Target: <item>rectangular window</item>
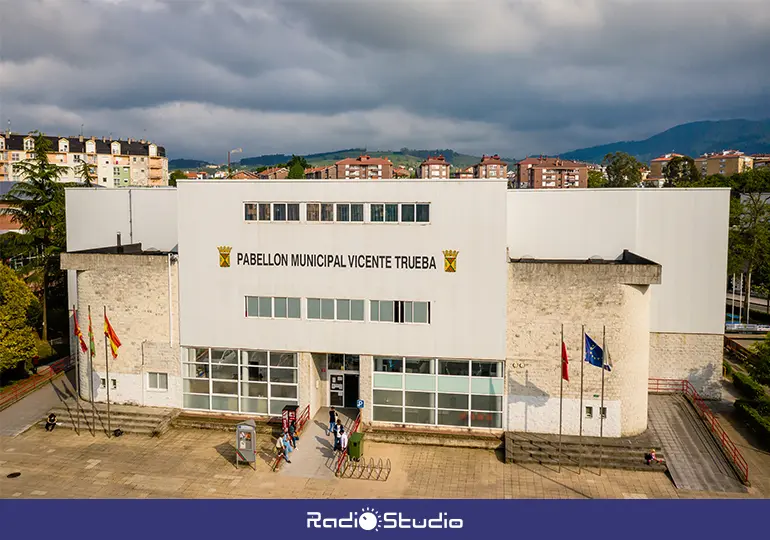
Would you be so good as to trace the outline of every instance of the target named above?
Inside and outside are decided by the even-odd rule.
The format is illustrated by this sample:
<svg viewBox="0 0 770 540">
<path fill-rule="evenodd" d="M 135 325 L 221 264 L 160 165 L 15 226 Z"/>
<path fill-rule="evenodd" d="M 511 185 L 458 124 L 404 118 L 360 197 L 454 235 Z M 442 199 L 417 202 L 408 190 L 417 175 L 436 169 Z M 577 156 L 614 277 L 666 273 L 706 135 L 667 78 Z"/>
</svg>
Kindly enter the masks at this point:
<svg viewBox="0 0 770 540">
<path fill-rule="evenodd" d="M 364 222 L 364 217 L 363 204 L 351 204 L 351 220 L 349 221 L 356 222 Z"/>
<path fill-rule="evenodd" d="M 342 222 L 350 222 L 350 205 L 346 203 L 337 203 L 336 208 L 337 216 L 336 214 L 337 221 Z"/>
<path fill-rule="evenodd" d="M 149 371 L 148 376 L 149 388 L 155 390 L 168 390 L 168 376 L 166 373 L 150 372 Z"/>
<path fill-rule="evenodd" d="M 350 319 L 354 321 L 364 321 L 364 300 L 351 300 L 350 313 Z"/>
<path fill-rule="evenodd" d="M 472 362 L 471 374 L 475 377 L 493 377 L 495 378 L 502 377 L 502 364 L 498 362 L 477 362 Z"/>
<path fill-rule="evenodd" d="M 443 375 L 462 376 L 469 376 L 469 363 L 466 361 L 457 361 L 439 360 L 439 374 Z"/>
<path fill-rule="evenodd" d="M 385 222 L 398 222 L 398 204 L 385 204 Z"/>
<path fill-rule="evenodd" d="M 401 204 L 401 222 L 415 222 L 415 204 Z"/>
<path fill-rule="evenodd" d="M 433 374 L 433 359 L 406 358 L 406 373 L 425 374 Z M 420 405 L 413 404 L 413 406 L 418 406 Z"/>
<path fill-rule="evenodd" d="M 259 203 L 259 221 L 271 221 L 271 207 L 270 203 Z"/>
<path fill-rule="evenodd" d="M 585 417 L 588 418 L 593 418 L 593 407 L 590 406 L 586 406 L 585 409 Z"/>
<path fill-rule="evenodd" d="M 334 221 L 334 203 L 321 203 L 321 221 L 329 222 Z"/>
<path fill-rule="evenodd" d="M 374 369 L 376 372 L 397 373 L 401 373 L 403 370 L 403 358 L 379 357 L 374 357 Z"/>
<path fill-rule="evenodd" d="M 321 318 L 325 320 L 333 320 L 335 311 L 335 304 L 333 299 L 321 299 Z"/>
<path fill-rule="evenodd" d="M 113 174 L 116 175 L 120 175 L 120 167 L 113 167 Z"/>
<path fill-rule="evenodd" d="M 429 222 L 430 214 L 430 204 L 416 204 L 416 222 Z"/>
<path fill-rule="evenodd" d="M 315 222 L 319 221 L 320 215 L 320 205 L 317 203 L 308 203 L 306 210 L 306 220 L 309 222 Z"/>
<path fill-rule="evenodd" d="M 288 298 L 287 314 L 288 318 L 299 319 L 301 316 L 300 298 Z"/>
<path fill-rule="evenodd" d="M 601 417 L 602 419 L 606 419 L 607 417 L 607 408 L 605 407 L 600 407 Z"/>
<path fill-rule="evenodd" d="M 372 204 L 371 207 L 371 218 L 370 218 L 372 222 L 384 222 L 384 204 Z"/>
<path fill-rule="evenodd" d="M 273 203 L 273 221 L 286 221 L 286 209 L 287 205 L 284 203 Z"/>
<path fill-rule="evenodd" d="M 321 314 L 320 299 L 316 298 L 307 298 L 307 319 L 321 319 Z"/>
<path fill-rule="evenodd" d="M 245 213 L 245 221 L 256 221 L 258 217 L 258 205 L 255 203 L 245 203 L 244 207 Z"/>
<path fill-rule="evenodd" d="M 299 203 L 287 203 L 287 221 L 299 221 Z"/>
<path fill-rule="evenodd" d="M 275 297 L 274 300 L 274 313 L 276 318 L 287 318 L 287 298 L 283 297 Z"/>
</svg>

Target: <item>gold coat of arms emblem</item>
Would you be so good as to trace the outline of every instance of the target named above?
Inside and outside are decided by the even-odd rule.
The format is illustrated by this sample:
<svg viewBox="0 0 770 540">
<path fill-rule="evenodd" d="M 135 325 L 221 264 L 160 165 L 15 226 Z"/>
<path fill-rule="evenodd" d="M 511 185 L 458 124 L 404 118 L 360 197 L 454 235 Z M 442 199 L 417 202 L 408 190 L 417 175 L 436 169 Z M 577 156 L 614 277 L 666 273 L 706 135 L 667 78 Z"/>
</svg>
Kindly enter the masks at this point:
<svg viewBox="0 0 770 540">
<path fill-rule="evenodd" d="M 219 258 L 219 266 L 225 268 L 230 267 L 230 255 L 232 248 L 229 246 L 218 246 Z"/>
<path fill-rule="evenodd" d="M 459 251 L 453 250 L 443 250 L 444 258 L 444 268 L 445 272 L 456 272 L 456 261 Z"/>
</svg>

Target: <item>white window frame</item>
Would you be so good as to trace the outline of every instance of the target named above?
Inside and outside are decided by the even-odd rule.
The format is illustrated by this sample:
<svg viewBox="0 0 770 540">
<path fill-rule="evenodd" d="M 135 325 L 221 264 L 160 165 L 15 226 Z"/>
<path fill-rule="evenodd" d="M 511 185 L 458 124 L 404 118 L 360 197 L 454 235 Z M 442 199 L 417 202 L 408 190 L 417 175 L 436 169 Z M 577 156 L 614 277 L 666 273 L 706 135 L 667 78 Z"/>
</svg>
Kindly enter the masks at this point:
<svg viewBox="0 0 770 540">
<path fill-rule="evenodd" d="M 168 392 L 168 373 L 164 372 L 147 372 L 147 390 L 155 392 Z M 165 377 L 165 387 L 160 387 L 161 376 Z M 156 386 L 153 388 L 152 383 L 153 376 L 155 376 L 156 381 Z"/>
</svg>

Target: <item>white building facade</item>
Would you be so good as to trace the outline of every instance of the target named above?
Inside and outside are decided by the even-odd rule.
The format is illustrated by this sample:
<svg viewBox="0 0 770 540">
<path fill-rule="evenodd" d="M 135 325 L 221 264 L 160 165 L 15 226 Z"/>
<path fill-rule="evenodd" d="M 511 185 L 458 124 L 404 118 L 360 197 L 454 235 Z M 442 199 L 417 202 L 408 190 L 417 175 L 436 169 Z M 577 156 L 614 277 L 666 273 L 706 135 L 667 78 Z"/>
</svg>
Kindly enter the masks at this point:
<svg viewBox="0 0 770 540">
<path fill-rule="evenodd" d="M 67 190 L 68 250 L 61 263 L 69 271 L 70 301 L 83 316 L 90 304 L 99 328 L 102 305 L 124 345 L 110 367 L 111 397 L 117 401 L 234 414 L 277 416 L 287 404 L 311 408 L 360 406 L 364 423 L 432 429 L 557 432 L 559 403 L 563 403 L 565 433 L 576 433 L 582 415 L 584 434 L 598 434 L 600 415 L 604 415 L 604 434 L 614 437 L 642 432 L 647 427 L 647 381 L 649 377 L 688 378 L 706 394 L 717 392 L 721 356 L 729 197 L 728 190 L 593 190 L 541 192 L 507 191 L 505 181 L 442 181 L 180 181 L 177 189 L 100 191 Z M 614 370 L 605 377 L 604 410 L 596 398 L 603 370 L 585 365 L 582 409 L 579 391 L 582 329 L 609 351 Z M 570 359 L 570 378 L 560 399 L 562 330 Z M 87 396 L 89 367 L 81 366 L 81 379 Z M 103 373 L 103 352 L 98 351 L 93 370 Z"/>
</svg>

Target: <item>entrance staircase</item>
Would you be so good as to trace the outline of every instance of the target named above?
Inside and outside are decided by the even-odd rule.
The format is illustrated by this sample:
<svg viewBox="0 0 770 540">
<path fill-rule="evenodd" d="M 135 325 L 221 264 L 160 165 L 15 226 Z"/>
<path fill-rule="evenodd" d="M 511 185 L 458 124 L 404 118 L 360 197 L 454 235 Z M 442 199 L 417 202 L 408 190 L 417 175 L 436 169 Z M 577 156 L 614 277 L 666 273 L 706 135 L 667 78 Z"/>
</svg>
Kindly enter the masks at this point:
<svg viewBox="0 0 770 540">
<path fill-rule="evenodd" d="M 108 425 L 110 430 L 120 429 L 124 433 L 159 436 L 167 432 L 178 411 L 167 408 L 132 406 L 111 404 L 109 422 L 106 403 L 92 403 L 80 400 L 79 404 L 73 400 L 68 400 L 51 410 L 57 417 L 57 429 L 78 429 L 78 416 L 80 420 L 80 430 L 86 432 L 97 432 L 108 433 Z M 37 423 L 41 427 L 45 427 L 45 419 Z"/>
</svg>

